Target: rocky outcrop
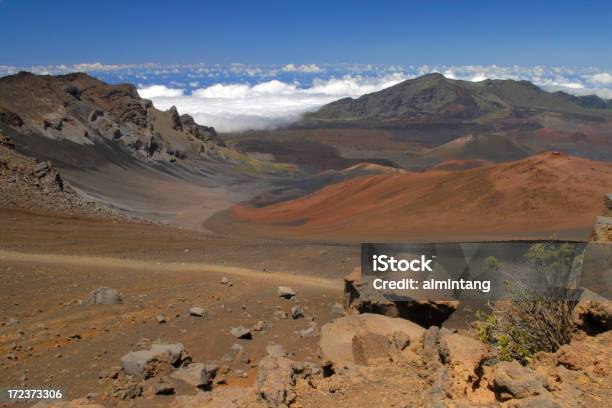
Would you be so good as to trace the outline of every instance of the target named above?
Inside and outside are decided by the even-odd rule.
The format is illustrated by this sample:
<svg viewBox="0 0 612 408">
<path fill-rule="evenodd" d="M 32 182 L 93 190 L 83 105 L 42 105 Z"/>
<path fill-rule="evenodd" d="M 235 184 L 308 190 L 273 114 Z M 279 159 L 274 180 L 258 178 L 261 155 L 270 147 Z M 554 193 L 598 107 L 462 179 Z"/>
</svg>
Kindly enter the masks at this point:
<svg viewBox="0 0 612 408">
<path fill-rule="evenodd" d="M 219 371 L 219 366 L 215 364 L 193 363 L 177 370 L 171 374 L 171 377 L 197 388 L 206 388 L 211 386 L 215 377 Z"/>
<path fill-rule="evenodd" d="M 296 376 L 296 367 L 295 362 L 285 357 L 277 357 L 269 355 L 261 360 L 258 365 L 257 386 L 259 396 L 271 406 L 288 406 L 295 400 L 296 396 L 295 390 Z"/>
<path fill-rule="evenodd" d="M 133 85 L 127 84 L 110 85 L 82 73 L 57 76 L 41 76 L 22 72 L 16 75 L 0 78 L 0 123 L 24 134 L 34 134 L 57 140 L 66 140 L 85 145 L 100 143 L 110 143 L 141 159 L 171 161 L 182 160 L 215 151 L 215 147 L 221 146 L 214 128 L 198 125 L 190 115 L 180 115 L 175 107 L 165 112 L 155 108 L 150 100 L 142 99 Z"/>
<path fill-rule="evenodd" d="M 180 115 L 180 125 L 182 129 L 195 137 L 200 140 L 206 142 L 215 142 L 224 145 L 219 139 L 215 130 L 213 127 L 209 127 L 197 124 L 193 118 L 193 117 L 187 114 Z"/>
<path fill-rule="evenodd" d="M 392 360 L 405 350 L 409 342 L 420 337 L 424 331 L 422 327 L 407 320 L 375 314 L 365 314 L 345 316 L 322 326 L 321 330 L 320 351 L 322 360 L 338 366 L 349 364 L 369 365 Z"/>
<path fill-rule="evenodd" d="M 508 362 L 503 361 L 495 365 L 493 372 L 492 385 L 492 389 L 497 395 L 499 400 L 505 400 L 513 398 L 520 399 L 545 393 L 545 380 L 543 376 L 521 365 L 515 361 Z"/>
<path fill-rule="evenodd" d="M 139 350 L 128 353 L 121 358 L 121 367 L 126 374 L 137 378 L 146 379 L 158 376 L 162 376 L 170 374 L 174 368 L 190 362 L 190 358 L 186 353 L 182 344 L 178 343 L 174 344 L 153 344 L 149 350 Z"/>
<path fill-rule="evenodd" d="M 24 123 L 19 115 L 4 108 L 0 108 L 0 123 L 13 127 L 20 128 Z"/>
<path fill-rule="evenodd" d="M 15 150 L 15 142 L 0 131 L 0 208 L 17 209 L 24 209 L 30 211 L 68 215 L 74 215 L 97 216 L 102 215 L 118 217 L 115 212 L 84 200 L 65 182 L 55 167 L 49 161 L 41 162 L 24 155 Z"/>
<path fill-rule="evenodd" d="M 576 330 L 591 335 L 596 335 L 612 329 L 612 302 L 611 302 L 604 299 L 599 301 L 589 300 L 580 301 L 575 307 L 573 311 L 573 323 Z"/>
<path fill-rule="evenodd" d="M 95 304 L 112 305 L 119 304 L 123 303 L 120 293 L 116 289 L 104 287 L 101 287 L 89 293 L 88 297 L 84 301 L 85 304 Z"/>
</svg>

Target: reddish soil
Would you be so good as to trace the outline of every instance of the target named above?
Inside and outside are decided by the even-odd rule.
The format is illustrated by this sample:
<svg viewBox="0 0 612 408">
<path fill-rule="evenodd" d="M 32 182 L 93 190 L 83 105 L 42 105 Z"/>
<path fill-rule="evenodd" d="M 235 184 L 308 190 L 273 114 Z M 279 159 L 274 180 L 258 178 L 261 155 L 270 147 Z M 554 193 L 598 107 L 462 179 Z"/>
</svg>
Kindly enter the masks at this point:
<svg viewBox="0 0 612 408">
<path fill-rule="evenodd" d="M 595 218 L 601 211 L 600 201 L 593 197 L 603 197 L 612 183 L 612 164 L 585 159 L 557 153 L 543 153 L 522 160 L 458 172 L 430 171 L 421 173 L 389 174 L 362 177 L 328 186 L 306 197 L 259 208 L 243 205 L 234 206 L 229 213 L 209 221 L 211 228 L 233 220 L 243 233 L 300 238 L 336 239 L 349 241 L 390 240 L 513 239 L 556 236 L 577 239 L 586 239 L 591 229 Z"/>
<path fill-rule="evenodd" d="M 480 167 L 491 165 L 494 163 L 490 161 L 478 159 L 472 160 L 448 160 L 440 163 L 431 167 L 430 170 L 436 170 L 457 171 L 470 169 Z"/>
<path fill-rule="evenodd" d="M 121 356 L 131 350 L 143 339 L 181 342 L 196 361 L 220 361 L 234 343 L 242 343 L 256 366 L 269 342 L 281 343 L 294 359 L 316 361 L 318 337 L 301 338 L 293 332 L 307 328 L 307 318 L 276 320 L 273 313 L 278 309 L 287 311 L 297 303 L 321 325 L 333 318 L 329 304 L 342 301 L 342 277 L 359 263 L 359 248 L 286 243 L 266 240 L 233 239 L 193 231 L 115 220 L 63 217 L 0 209 L 0 357 L 14 353 L 17 359 L 0 359 L 0 388 L 45 388 L 62 389 L 67 399 L 80 398 L 91 392 L 98 394 L 96 401 L 106 406 L 114 406 L 122 401 L 110 397 L 112 380 L 98 378 L 101 372 L 119 364 Z M 111 287 L 120 291 L 124 301 L 121 305 L 82 305 L 77 302 L 97 287 Z M 239 340 L 231 336 L 229 330 L 236 325 L 251 327 L 260 320 L 269 324 L 263 332 L 254 332 L 252 340 Z M 250 385 L 254 380 L 257 370 L 247 363 L 233 368 L 245 371 L 249 375 L 245 380 L 234 374 L 228 377 L 228 385 Z M 170 404 L 168 396 L 131 402 L 136 407 L 164 407 Z M 297 293 L 297 301 L 278 298 L 277 290 L 278 285 L 290 285 Z M 205 308 L 209 315 L 204 318 L 191 317 L 188 310 L 195 305 Z M 154 316 L 162 313 L 168 322 L 160 325 Z M 220 280 L 225 276 L 232 280 L 233 286 L 221 285 Z M 194 393 L 194 389 L 188 387 L 176 391 L 183 395 Z M 81 338 L 69 338 L 77 333 Z"/>
</svg>

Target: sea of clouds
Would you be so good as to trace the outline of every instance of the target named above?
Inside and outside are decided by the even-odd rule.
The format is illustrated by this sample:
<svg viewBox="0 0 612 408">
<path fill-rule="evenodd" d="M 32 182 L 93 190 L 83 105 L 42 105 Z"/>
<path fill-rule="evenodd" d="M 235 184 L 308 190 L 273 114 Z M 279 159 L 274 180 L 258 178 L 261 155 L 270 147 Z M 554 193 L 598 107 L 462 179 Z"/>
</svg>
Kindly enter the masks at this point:
<svg viewBox="0 0 612 408">
<path fill-rule="evenodd" d="M 72 72 L 86 72 L 110 83 L 127 82 L 137 84 L 139 95 L 153 101 L 156 107 L 164 110 L 176 105 L 180 113 L 190 113 L 199 123 L 215 127 L 219 132 L 234 132 L 252 129 L 268 129 L 288 124 L 299 119 L 300 115 L 335 100 L 346 97 L 356 97 L 388 87 L 407 79 L 433 72 L 440 72 L 449 78 L 476 81 L 488 79 L 504 79 L 527 80 L 547 90 L 553 91 L 560 90 L 579 95 L 595 94 L 605 98 L 612 98 L 612 72 L 596 68 L 497 66 L 414 66 L 338 64 L 334 65 L 298 64 L 255 66 L 241 64 L 219 65 L 196 64 L 180 65 L 144 64 L 122 65 L 93 64 L 84 64 L 24 67 L 0 66 L 0 76 L 9 75 L 25 69 L 40 74 L 60 74 Z"/>
</svg>

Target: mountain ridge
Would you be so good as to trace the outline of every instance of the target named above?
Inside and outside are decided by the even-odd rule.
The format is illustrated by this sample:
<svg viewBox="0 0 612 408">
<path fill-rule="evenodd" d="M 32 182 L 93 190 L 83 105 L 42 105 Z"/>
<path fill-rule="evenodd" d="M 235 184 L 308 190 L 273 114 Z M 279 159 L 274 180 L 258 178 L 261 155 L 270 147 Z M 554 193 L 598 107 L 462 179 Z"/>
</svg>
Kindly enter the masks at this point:
<svg viewBox="0 0 612 408">
<path fill-rule="evenodd" d="M 464 121 L 487 122 L 493 119 L 507 119 L 527 117 L 542 112 L 554 112 L 596 119 L 599 113 L 585 107 L 588 100 L 581 97 L 570 98 L 569 94 L 548 92 L 527 81 L 489 79 L 477 82 L 449 79 L 438 73 L 433 73 L 404 81 L 391 87 L 356 98 L 344 98 L 323 106 L 319 110 L 304 115 L 302 124 L 331 123 L 355 123 L 372 125 L 400 125 L 404 123 L 419 123 L 453 121 Z"/>
</svg>

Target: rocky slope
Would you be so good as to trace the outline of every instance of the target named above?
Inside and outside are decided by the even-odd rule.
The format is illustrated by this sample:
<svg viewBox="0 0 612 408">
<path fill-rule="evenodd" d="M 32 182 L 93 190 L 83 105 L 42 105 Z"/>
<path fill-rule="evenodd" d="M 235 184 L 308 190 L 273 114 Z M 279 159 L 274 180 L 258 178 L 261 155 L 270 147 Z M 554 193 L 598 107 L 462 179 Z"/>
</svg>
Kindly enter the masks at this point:
<svg viewBox="0 0 612 408">
<path fill-rule="evenodd" d="M 215 407 L 366 407 L 374 406 L 456 408 L 463 407 L 516 408 L 543 407 L 605 407 L 611 388 L 609 380 L 612 336 L 610 330 L 595 336 L 576 335 L 575 339 L 554 353 L 539 353 L 530 368 L 515 361 L 498 361 L 485 345 L 469 335 L 432 326 L 426 330 L 405 320 L 370 314 L 342 317 L 323 326 L 320 339 L 321 359 L 318 363 L 296 361 L 287 354 L 282 346 L 273 344 L 267 347 L 265 356 L 257 363 L 257 380 L 250 386 L 225 385 L 227 372 L 214 363 L 192 363 L 182 344 L 148 344 L 123 356 L 121 368 L 117 367 L 111 374 L 113 403 L 122 400 L 132 400 L 133 406 L 144 406 L 166 394 L 166 404 L 176 408 Z M 97 394 L 89 399 L 74 400 L 70 406 L 79 407 L 94 403 L 101 398 Z M 200 391 L 191 395 L 176 391 L 182 383 Z M 40 403 L 37 407 L 62 407 L 66 405 Z"/>
<path fill-rule="evenodd" d="M 190 115 L 179 115 L 175 107 L 165 112 L 155 109 L 151 101 L 140 98 L 135 87 L 129 84 L 111 85 L 81 73 L 58 76 L 40 76 L 22 72 L 16 75 L 0 78 L 0 123 L 22 134 L 37 134 L 53 140 L 66 140 L 82 145 L 89 145 L 102 142 L 115 144 L 138 158 L 157 160 L 175 160 L 202 153 L 221 145 L 213 128 L 197 125 Z"/>
<path fill-rule="evenodd" d="M 591 109 L 612 109 L 612 99 L 603 99 L 596 95 L 590 95 L 578 96 L 559 91 L 554 94 L 561 96 L 574 103 L 583 107 Z"/>
<path fill-rule="evenodd" d="M 17 152 L 11 139 L 0 133 L 0 208 L 18 209 L 36 212 L 66 215 L 95 216 L 105 216 L 120 217 L 117 213 L 109 209 L 99 206 L 92 202 L 84 200 L 68 185 L 64 181 L 53 165 L 49 162 L 40 162 Z"/>
<path fill-rule="evenodd" d="M 0 130 L 12 139 L 17 152 L 40 161 L 50 161 L 62 175 L 63 180 L 88 201 L 95 201 L 121 210 L 133 216 L 178 224 L 198 229 L 208 216 L 238 201 L 244 200 L 267 188 L 278 177 L 292 177 L 296 171 L 295 166 L 260 160 L 226 146 L 218 137 L 213 128 L 197 124 L 190 115 L 180 115 L 175 107 L 165 111 L 156 110 L 151 101 L 139 97 L 135 86 L 127 84 L 111 85 L 82 73 L 54 76 L 38 75 L 22 72 L 15 75 L 0 78 Z"/>
</svg>

